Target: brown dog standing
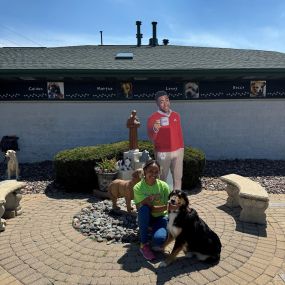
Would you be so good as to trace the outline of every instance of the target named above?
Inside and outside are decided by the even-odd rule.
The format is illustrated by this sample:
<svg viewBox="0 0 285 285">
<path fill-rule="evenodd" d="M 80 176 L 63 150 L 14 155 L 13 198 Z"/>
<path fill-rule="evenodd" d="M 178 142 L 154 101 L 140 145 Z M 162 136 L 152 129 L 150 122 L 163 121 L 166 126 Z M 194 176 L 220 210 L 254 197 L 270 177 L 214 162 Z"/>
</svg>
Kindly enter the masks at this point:
<svg viewBox="0 0 285 285">
<path fill-rule="evenodd" d="M 126 201 L 127 211 L 130 213 L 132 210 L 131 204 L 131 200 L 134 198 L 133 189 L 134 185 L 139 182 L 142 178 L 143 174 L 143 169 L 139 168 L 133 172 L 131 180 L 125 180 L 117 179 L 111 182 L 108 187 L 108 191 L 113 204 L 113 209 L 120 209 L 117 205 L 117 200 L 118 198 L 122 198 L 124 197 Z"/>
</svg>

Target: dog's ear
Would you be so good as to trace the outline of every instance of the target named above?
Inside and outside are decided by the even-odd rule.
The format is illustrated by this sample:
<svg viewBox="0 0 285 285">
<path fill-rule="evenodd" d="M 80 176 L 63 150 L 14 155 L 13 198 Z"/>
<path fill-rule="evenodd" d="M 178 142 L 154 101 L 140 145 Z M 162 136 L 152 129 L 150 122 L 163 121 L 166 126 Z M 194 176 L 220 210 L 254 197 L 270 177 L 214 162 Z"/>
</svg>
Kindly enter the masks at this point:
<svg viewBox="0 0 285 285">
<path fill-rule="evenodd" d="M 174 193 L 172 192 L 175 190 L 173 190 L 169 193 L 168 198 L 169 200 L 170 198 Z"/>
<path fill-rule="evenodd" d="M 139 178 L 139 174 L 137 170 L 135 170 L 132 174 L 132 178 L 136 179 Z"/>
<path fill-rule="evenodd" d="M 187 195 L 186 192 L 185 192 L 181 190 L 181 196 L 185 202 L 185 206 L 188 207 L 189 205 L 189 200 Z"/>
<path fill-rule="evenodd" d="M 178 197 L 180 190 L 176 190 L 174 189 L 169 193 L 168 198 L 169 199 L 173 196 L 177 195 Z"/>
<path fill-rule="evenodd" d="M 136 179 L 141 179 L 143 176 L 143 169 L 141 168 L 136 169 L 132 174 L 132 177 Z"/>
</svg>

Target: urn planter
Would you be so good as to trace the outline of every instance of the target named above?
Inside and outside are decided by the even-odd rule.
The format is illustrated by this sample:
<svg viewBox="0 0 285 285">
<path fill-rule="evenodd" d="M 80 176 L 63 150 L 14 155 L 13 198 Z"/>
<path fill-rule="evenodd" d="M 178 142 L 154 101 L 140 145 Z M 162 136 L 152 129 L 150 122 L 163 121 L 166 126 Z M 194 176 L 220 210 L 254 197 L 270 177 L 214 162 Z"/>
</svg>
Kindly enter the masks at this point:
<svg viewBox="0 0 285 285">
<path fill-rule="evenodd" d="M 98 180 L 99 190 L 103 192 L 107 192 L 107 189 L 110 183 L 117 178 L 118 174 L 118 172 L 114 172 L 116 173 L 97 173 Z"/>
</svg>

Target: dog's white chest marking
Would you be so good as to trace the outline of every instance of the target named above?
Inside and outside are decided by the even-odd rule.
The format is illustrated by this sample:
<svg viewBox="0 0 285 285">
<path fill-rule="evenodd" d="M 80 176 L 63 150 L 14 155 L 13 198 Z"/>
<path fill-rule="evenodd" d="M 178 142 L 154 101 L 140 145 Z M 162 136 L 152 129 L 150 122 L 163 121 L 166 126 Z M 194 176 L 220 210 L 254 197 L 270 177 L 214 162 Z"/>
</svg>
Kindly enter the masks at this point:
<svg viewBox="0 0 285 285">
<path fill-rule="evenodd" d="M 176 217 L 177 217 L 178 213 L 176 213 L 172 212 L 174 213 L 169 213 L 169 221 L 167 227 L 168 230 L 171 235 L 175 238 L 181 233 L 182 229 L 178 227 L 174 226 L 174 222 Z"/>
</svg>

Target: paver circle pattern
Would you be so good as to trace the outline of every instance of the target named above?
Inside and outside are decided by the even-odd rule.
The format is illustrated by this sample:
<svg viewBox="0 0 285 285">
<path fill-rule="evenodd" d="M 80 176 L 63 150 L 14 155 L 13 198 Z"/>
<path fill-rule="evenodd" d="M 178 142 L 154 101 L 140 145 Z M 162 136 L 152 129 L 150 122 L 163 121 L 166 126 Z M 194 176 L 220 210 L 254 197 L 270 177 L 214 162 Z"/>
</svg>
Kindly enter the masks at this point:
<svg viewBox="0 0 285 285">
<path fill-rule="evenodd" d="M 88 200 L 68 194 L 57 197 L 48 197 L 42 194 L 24 196 L 22 206 L 24 211 L 22 215 L 8 221 L 7 229 L 0 234 L 0 250 L 5 253 L 0 258 L 0 266 L 22 284 L 271 284 L 284 284 L 280 276 L 285 267 L 284 263 L 285 249 L 284 230 L 279 221 L 280 215 L 285 218 L 284 211 L 277 212 L 272 208 L 272 215 L 269 215 L 267 227 L 255 224 L 242 223 L 238 221 L 239 209 L 232 210 L 224 206 L 227 195 L 223 192 L 203 191 L 197 194 L 189 196 L 191 206 L 197 210 L 199 214 L 220 237 L 223 246 L 220 263 L 212 266 L 185 257 L 181 254 L 173 265 L 166 268 L 158 268 L 159 263 L 164 258 L 162 254 L 158 255 L 158 259 L 152 263 L 145 261 L 139 252 L 137 244 L 113 244 L 99 243 L 83 235 L 72 227 L 72 216 L 88 204 Z"/>
</svg>

